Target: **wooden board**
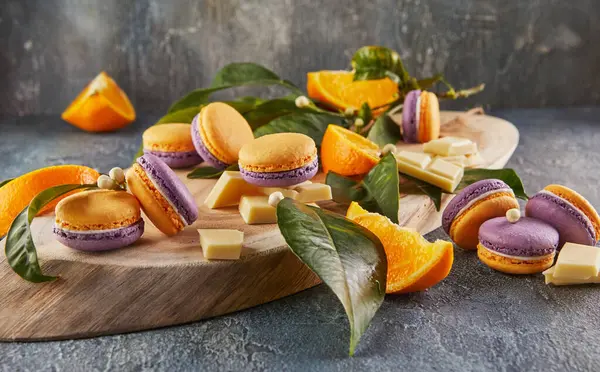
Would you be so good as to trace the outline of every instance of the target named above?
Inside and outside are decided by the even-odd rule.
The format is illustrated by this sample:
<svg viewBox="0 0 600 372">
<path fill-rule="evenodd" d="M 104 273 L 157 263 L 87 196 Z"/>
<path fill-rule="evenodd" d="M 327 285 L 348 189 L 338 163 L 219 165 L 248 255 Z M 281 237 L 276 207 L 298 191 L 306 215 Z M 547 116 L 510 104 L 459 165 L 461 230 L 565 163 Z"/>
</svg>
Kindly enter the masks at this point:
<svg viewBox="0 0 600 372">
<path fill-rule="evenodd" d="M 235 207 L 211 211 L 201 204 L 216 181 L 212 180 L 189 180 L 185 177 L 186 171 L 177 172 L 191 190 L 200 207 L 200 218 L 194 225 L 175 237 L 166 238 L 147 222 L 145 235 L 133 246 L 120 250 L 101 253 L 86 253 L 69 249 L 56 242 L 52 235 L 53 215 L 43 216 L 34 219 L 32 230 L 44 272 L 61 277 L 55 283 L 31 284 L 21 279 L 11 271 L 3 254 L 0 264 L 0 340 L 37 340 L 78 338 L 135 331 L 185 323 L 232 312 L 271 301 L 300 291 L 318 284 L 320 280 L 292 254 L 287 247 L 276 225 L 249 226 L 244 224 Z M 456 121 L 442 128 L 442 133 L 470 138 L 476 141 L 488 168 L 501 168 L 507 161 L 518 144 L 518 132 L 514 126 L 506 121 L 488 116 L 470 116 L 468 120 Z M 245 232 L 243 255 L 239 261 L 204 261 L 196 228 L 236 228 Z M 426 196 L 402 196 L 400 207 L 400 224 L 417 228 L 423 234 L 440 226 L 440 215 Z M 343 213 L 343 208 L 327 202 L 323 207 L 330 207 Z M 456 117 L 457 113 L 445 112 L 442 117 L 446 120 Z M 420 146 L 399 144 L 400 147 L 413 148 Z M 450 200 L 446 196 L 444 205 Z"/>
</svg>

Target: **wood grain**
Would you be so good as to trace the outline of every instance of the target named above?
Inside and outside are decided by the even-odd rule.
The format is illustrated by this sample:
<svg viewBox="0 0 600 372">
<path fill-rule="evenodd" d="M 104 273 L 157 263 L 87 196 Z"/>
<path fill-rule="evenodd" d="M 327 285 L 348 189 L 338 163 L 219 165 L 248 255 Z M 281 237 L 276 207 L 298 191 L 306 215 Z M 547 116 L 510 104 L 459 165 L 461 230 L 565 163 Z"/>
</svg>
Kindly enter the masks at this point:
<svg viewBox="0 0 600 372">
<path fill-rule="evenodd" d="M 54 240 L 51 231 L 53 216 L 42 216 L 35 219 L 31 228 L 45 273 L 61 276 L 56 282 L 45 284 L 31 284 L 21 279 L 11 271 L 3 255 L 0 263 L 0 340 L 38 340 L 76 338 L 135 331 L 190 322 L 239 310 L 271 301 L 319 284 L 319 280 L 287 247 L 276 225 L 245 225 L 235 208 L 210 210 L 201 204 L 216 181 L 212 180 L 189 180 L 185 177 L 186 171 L 178 171 L 179 176 L 188 185 L 199 205 L 200 219 L 176 237 L 166 238 L 147 222 L 145 235 L 133 246 L 121 250 L 99 253 L 78 252 L 65 247 Z M 477 141 L 487 167 L 498 168 L 504 165 L 518 144 L 518 132 L 513 125 L 503 120 L 487 116 L 473 116 L 443 127 L 443 133 L 467 137 Z M 196 229 L 201 228 L 237 228 L 245 232 L 244 249 L 239 261 L 207 261 L 203 258 Z M 426 233 L 440 226 L 440 215 L 427 197 L 420 195 L 403 195 L 400 204 L 400 223 Z M 321 205 L 344 214 L 346 207 L 330 202 Z M 444 112 L 443 119 L 456 118 L 457 112 Z M 416 149 L 419 145 L 398 145 L 403 148 Z M 444 206 L 450 199 L 448 195 L 443 201 Z"/>
</svg>

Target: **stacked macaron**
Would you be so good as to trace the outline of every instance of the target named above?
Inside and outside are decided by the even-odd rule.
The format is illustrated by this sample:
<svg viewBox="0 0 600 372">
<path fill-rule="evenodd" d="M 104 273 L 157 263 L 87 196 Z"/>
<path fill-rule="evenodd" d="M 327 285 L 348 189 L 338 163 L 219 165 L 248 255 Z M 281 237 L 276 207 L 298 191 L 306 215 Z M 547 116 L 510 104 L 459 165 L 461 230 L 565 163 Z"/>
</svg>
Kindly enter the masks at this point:
<svg viewBox="0 0 600 372">
<path fill-rule="evenodd" d="M 198 154 L 195 148 L 192 140 L 191 125 L 183 123 L 173 123 L 166 125 L 160 125 L 152 126 L 143 133 L 143 150 L 145 154 L 151 154 L 159 158 L 172 168 L 183 168 L 193 166 L 202 162 L 202 158 Z"/>
<path fill-rule="evenodd" d="M 140 205 L 134 196 L 124 191 L 100 190 L 92 190 L 74 194 L 60 201 L 55 208 L 56 217 L 53 232 L 57 240 L 66 246 L 74 249 L 86 251 L 97 251 L 117 249 L 130 245 L 140 238 L 144 231 L 144 222 L 141 216 Z"/>
<path fill-rule="evenodd" d="M 218 102 L 214 102 L 202 108 L 200 112 L 193 120 L 191 126 L 191 132 L 193 143 L 198 153 L 207 163 L 216 168 L 220 169 L 224 169 L 233 164 L 237 163 L 240 149 L 246 144 L 250 143 L 254 138 L 252 129 L 248 123 L 242 115 L 232 107 L 224 103 Z"/>
<path fill-rule="evenodd" d="M 191 193 L 172 170 L 159 158 L 151 154 L 145 154 L 137 159 L 135 163 L 127 173 L 126 178 L 129 189 L 138 199 L 144 212 L 156 227 L 166 235 L 174 235 L 193 223 L 198 217 L 198 209 Z"/>
<path fill-rule="evenodd" d="M 560 236 L 559 249 L 567 242 L 595 246 L 600 238 L 600 217 L 594 208 L 582 195 L 567 187 L 559 185 L 549 185 L 537 193 L 527 202 L 525 211 L 527 216 L 539 219 L 548 223 L 558 230 Z"/>
<path fill-rule="evenodd" d="M 317 148 L 314 141 L 308 136 L 298 133 L 278 133 L 264 136 L 256 139 L 243 146 L 239 153 L 239 165 L 241 174 L 245 181 L 258 186 L 267 187 L 271 186 L 282 187 L 295 185 L 310 179 L 316 175 L 319 167 L 318 163 Z"/>
<path fill-rule="evenodd" d="M 440 117 L 439 102 L 437 97 L 434 93 L 418 90 L 413 90 L 406 95 L 403 106 L 402 123 L 400 127 L 401 132 L 404 142 L 411 143 L 424 143 L 438 138 L 440 131 Z"/>
</svg>

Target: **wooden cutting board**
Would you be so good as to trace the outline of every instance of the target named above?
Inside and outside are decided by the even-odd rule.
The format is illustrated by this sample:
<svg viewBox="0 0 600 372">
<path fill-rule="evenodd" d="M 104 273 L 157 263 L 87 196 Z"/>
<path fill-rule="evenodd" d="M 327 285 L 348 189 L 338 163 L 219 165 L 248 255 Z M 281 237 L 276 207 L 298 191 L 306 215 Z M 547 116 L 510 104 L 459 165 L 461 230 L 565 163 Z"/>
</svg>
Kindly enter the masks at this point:
<svg viewBox="0 0 600 372">
<path fill-rule="evenodd" d="M 4 256 L 0 260 L 0 340 L 38 340 L 78 338 L 143 330 L 191 322 L 255 306 L 307 289 L 320 283 L 318 277 L 299 261 L 286 245 L 276 225 L 245 225 L 235 208 L 211 210 L 203 206 L 203 201 L 214 184 L 215 180 L 187 180 L 186 171 L 179 171 L 178 175 L 190 189 L 199 205 L 200 216 L 197 222 L 177 236 L 168 239 L 147 222 L 145 235 L 133 246 L 120 250 L 101 253 L 87 253 L 69 249 L 55 241 L 52 234 L 53 215 L 40 216 L 33 221 L 32 231 L 44 272 L 53 275 L 59 275 L 60 279 L 52 283 L 34 284 L 24 281 L 11 271 Z M 476 141 L 488 168 L 500 168 L 504 166 L 517 146 L 519 136 L 516 127 L 501 119 L 483 115 L 464 117 L 442 127 L 442 134 L 466 137 Z M 202 255 L 196 228 L 232 228 L 244 231 L 245 237 L 242 258 L 237 261 L 205 261 Z M 400 223 L 426 233 L 440 226 L 440 215 L 426 196 L 405 194 L 400 201 Z M 330 202 L 321 205 L 343 213 L 345 208 Z M 443 112 L 443 122 L 457 117 L 458 112 Z M 415 149 L 422 145 L 398 145 L 403 148 Z M 450 198 L 446 197 L 443 202 L 444 207 Z M 3 253 L 4 242 L 0 242 Z"/>
</svg>

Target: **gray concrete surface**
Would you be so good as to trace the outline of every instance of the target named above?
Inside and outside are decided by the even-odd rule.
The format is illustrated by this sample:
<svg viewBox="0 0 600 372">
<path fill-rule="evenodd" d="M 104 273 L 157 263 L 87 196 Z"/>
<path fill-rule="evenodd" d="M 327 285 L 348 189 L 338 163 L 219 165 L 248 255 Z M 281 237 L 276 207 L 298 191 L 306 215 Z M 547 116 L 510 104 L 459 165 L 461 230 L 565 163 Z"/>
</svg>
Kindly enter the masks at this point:
<svg viewBox="0 0 600 372">
<path fill-rule="evenodd" d="M 326 287 L 320 286 L 281 300 L 237 313 L 187 325 L 131 334 L 72 341 L 29 343 L 0 343 L 0 371 L 137 371 L 154 370 L 169 371 L 190 370 L 223 371 L 241 370 L 378 371 L 600 371 L 600 287 L 589 286 L 556 288 L 544 285 L 542 276 L 515 277 L 498 273 L 479 263 L 475 254 L 455 248 L 455 265 L 445 281 L 426 292 L 400 296 L 388 296 L 359 346 L 355 357 L 347 358 L 348 326 L 342 307 Z M 533 193 L 549 183 L 561 183 L 577 189 L 595 205 L 600 207 L 600 151 L 600 108 L 501 111 L 493 113 L 515 123 L 521 131 L 521 142 L 509 164 L 521 175 L 529 192 Z M 85 134 L 53 117 L 28 117 L 2 120 L 0 124 L 0 179 L 16 176 L 24 172 L 50 164 L 79 163 L 93 166 L 105 171 L 114 166 L 126 166 L 140 141 L 140 133 L 155 117 L 142 116 L 141 120 L 123 131 L 104 135 Z M 430 239 L 447 238 L 439 229 L 426 237 Z"/>
<path fill-rule="evenodd" d="M 134 0 L 1 0 L 0 7 L 0 112 L 23 115 L 60 113 L 92 77 L 102 70 L 109 72 L 129 95 L 138 111 L 161 113 L 176 99 L 190 90 L 208 85 L 217 70 L 229 62 L 250 61 L 261 63 L 301 86 L 306 84 L 305 72 L 324 69 L 346 69 L 353 51 L 364 45 L 384 45 L 398 50 L 410 71 L 419 78 L 443 71 L 451 82 L 464 87 L 486 82 L 488 86 L 485 92 L 469 100 L 455 103 L 455 108 L 484 103 L 494 108 L 584 105 L 600 104 L 600 2 L 596 0 L 343 0 Z"/>
</svg>

